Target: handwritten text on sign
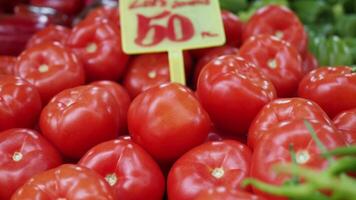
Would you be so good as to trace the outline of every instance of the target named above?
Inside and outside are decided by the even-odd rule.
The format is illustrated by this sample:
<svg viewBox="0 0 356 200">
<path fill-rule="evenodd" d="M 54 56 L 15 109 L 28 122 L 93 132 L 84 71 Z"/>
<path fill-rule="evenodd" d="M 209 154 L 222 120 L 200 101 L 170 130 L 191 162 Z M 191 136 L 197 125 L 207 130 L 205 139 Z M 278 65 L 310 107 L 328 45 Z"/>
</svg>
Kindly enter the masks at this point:
<svg viewBox="0 0 356 200">
<path fill-rule="evenodd" d="M 125 29 L 123 32 L 123 44 L 124 50 L 128 53 L 135 53 L 156 52 L 165 51 L 173 49 L 193 49 L 220 45 L 224 43 L 225 39 L 218 1 L 219 0 L 121 0 L 120 8 L 121 22 Z"/>
</svg>

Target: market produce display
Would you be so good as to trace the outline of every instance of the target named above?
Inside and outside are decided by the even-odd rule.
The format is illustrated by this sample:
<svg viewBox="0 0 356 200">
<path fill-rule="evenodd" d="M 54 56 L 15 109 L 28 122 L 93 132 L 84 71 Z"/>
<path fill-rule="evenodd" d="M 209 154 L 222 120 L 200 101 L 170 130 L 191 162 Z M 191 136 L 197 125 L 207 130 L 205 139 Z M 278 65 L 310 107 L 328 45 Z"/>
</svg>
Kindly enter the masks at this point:
<svg viewBox="0 0 356 200">
<path fill-rule="evenodd" d="M 226 42 L 219 46 L 200 49 L 179 49 L 184 59 L 185 85 L 171 80 L 172 52 L 151 52 L 131 56 L 124 52 L 122 33 L 126 30 L 119 18 L 125 19 L 125 12 L 119 12 L 117 0 L 2 0 L 0 4 L 0 200 L 237 200 L 356 200 L 356 0 L 220 0 L 220 31 L 225 30 Z M 167 18 L 164 14 L 152 18 L 155 23 L 144 24 L 137 36 L 138 43 L 146 44 L 150 36 L 161 33 L 158 39 L 164 40 L 165 34 L 156 30 L 167 29 L 175 42 L 187 40 L 185 33 L 194 33 L 179 23 L 189 23 L 184 16 L 170 13 Z M 168 0 L 132 0 L 135 7 L 165 6 Z M 210 0 L 174 0 L 176 7 L 209 5 Z M 204 37 L 215 37 L 212 32 L 204 32 Z"/>
</svg>

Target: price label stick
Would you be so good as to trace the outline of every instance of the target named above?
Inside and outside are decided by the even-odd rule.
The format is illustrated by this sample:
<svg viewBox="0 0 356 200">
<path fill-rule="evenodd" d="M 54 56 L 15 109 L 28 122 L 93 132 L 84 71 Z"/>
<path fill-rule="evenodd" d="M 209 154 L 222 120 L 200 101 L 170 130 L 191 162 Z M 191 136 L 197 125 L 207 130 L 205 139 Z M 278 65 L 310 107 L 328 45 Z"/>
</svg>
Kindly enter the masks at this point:
<svg viewBox="0 0 356 200">
<path fill-rule="evenodd" d="M 168 52 L 170 75 L 171 81 L 185 84 L 184 62 L 183 57 L 183 50 L 210 47 L 221 45 L 225 43 L 225 35 L 218 0 L 121 0 L 119 5 L 120 9 L 120 16 L 123 50 L 128 54 L 136 54 L 160 52 Z"/>
</svg>

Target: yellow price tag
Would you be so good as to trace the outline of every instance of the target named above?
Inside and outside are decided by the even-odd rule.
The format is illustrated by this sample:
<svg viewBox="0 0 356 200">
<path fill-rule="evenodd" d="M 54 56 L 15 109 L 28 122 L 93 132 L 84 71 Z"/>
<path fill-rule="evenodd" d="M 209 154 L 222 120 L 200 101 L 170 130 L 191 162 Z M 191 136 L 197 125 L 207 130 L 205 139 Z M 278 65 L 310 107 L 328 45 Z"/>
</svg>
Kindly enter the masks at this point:
<svg viewBox="0 0 356 200">
<path fill-rule="evenodd" d="M 185 84 L 183 55 L 182 54 L 183 50 L 216 46 L 224 44 L 225 40 L 224 30 L 218 0 L 120 0 L 120 16 L 122 32 L 122 42 L 124 51 L 129 54 L 138 54 L 143 53 L 168 51 L 170 67 L 170 75 L 171 81 Z"/>
</svg>

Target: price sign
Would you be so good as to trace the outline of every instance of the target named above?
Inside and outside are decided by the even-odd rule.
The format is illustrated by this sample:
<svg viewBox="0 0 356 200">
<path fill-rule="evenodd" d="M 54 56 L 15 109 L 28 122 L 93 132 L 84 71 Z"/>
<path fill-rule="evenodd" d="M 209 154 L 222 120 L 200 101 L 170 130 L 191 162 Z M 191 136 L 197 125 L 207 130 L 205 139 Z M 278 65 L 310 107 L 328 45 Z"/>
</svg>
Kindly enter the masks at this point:
<svg viewBox="0 0 356 200">
<path fill-rule="evenodd" d="M 171 81 L 185 84 L 184 71 L 182 50 L 201 48 L 222 45 L 225 41 L 225 37 L 218 0 L 120 0 L 120 16 L 122 32 L 122 42 L 124 51 L 129 54 L 147 53 L 168 51 L 170 68 Z"/>
</svg>

